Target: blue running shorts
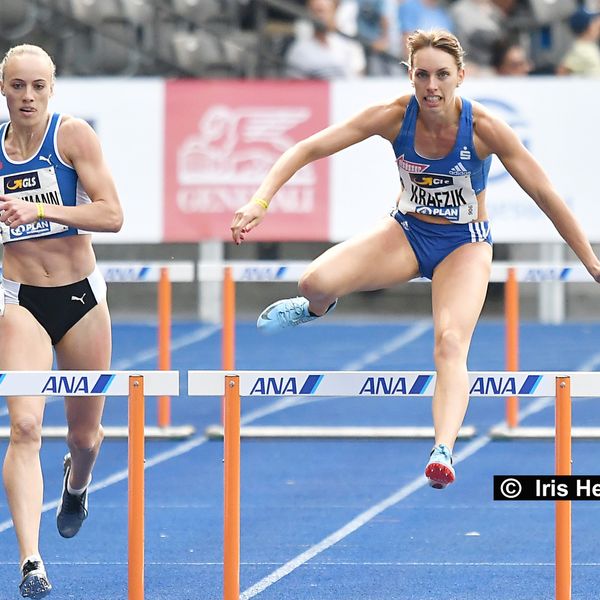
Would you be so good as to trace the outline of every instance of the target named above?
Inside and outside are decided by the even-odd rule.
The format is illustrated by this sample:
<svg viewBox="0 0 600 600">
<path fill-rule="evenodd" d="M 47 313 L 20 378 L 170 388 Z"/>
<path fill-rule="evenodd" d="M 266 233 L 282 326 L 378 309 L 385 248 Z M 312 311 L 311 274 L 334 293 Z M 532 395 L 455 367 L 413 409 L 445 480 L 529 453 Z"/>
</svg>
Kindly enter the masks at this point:
<svg viewBox="0 0 600 600">
<path fill-rule="evenodd" d="M 415 254 L 418 262 L 421 276 L 425 278 L 432 279 L 434 268 L 455 249 L 465 244 L 485 241 L 492 246 L 492 238 L 489 222 L 485 221 L 460 224 L 442 224 L 426 222 L 416 218 L 409 214 L 404 214 L 395 209 L 391 214 L 402 227 Z"/>
</svg>

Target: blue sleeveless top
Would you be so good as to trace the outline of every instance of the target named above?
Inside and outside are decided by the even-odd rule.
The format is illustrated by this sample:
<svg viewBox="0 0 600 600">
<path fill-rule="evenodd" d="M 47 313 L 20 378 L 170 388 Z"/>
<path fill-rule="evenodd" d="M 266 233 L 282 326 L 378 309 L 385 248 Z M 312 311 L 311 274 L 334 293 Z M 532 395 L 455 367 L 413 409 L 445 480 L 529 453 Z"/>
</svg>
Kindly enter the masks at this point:
<svg viewBox="0 0 600 600">
<path fill-rule="evenodd" d="M 49 120 L 48 126 L 41 145 L 37 152 L 30 158 L 24 161 L 14 161 L 7 156 L 5 149 L 5 139 L 10 122 L 0 125 L 0 190 L 2 194 L 22 199 L 29 202 L 69 206 L 74 206 L 92 202 L 80 185 L 76 171 L 61 158 L 57 146 L 57 134 L 62 115 L 54 112 Z M 32 223 L 11 228 L 0 222 L 2 242 L 6 243 L 41 237 L 61 237 L 82 234 L 78 229 L 45 220 L 39 220 Z"/>
<path fill-rule="evenodd" d="M 477 206 L 476 195 L 485 190 L 492 157 L 482 160 L 477 156 L 473 141 L 473 123 L 472 104 L 468 99 L 463 98 L 458 130 L 454 146 L 444 158 L 432 159 L 420 156 L 414 149 L 415 131 L 419 108 L 415 95 L 409 101 L 401 129 L 396 139 L 392 141 L 403 189 L 397 208 L 403 212 L 413 212 L 443 217 L 456 223 L 466 223 L 477 219 Z"/>
</svg>

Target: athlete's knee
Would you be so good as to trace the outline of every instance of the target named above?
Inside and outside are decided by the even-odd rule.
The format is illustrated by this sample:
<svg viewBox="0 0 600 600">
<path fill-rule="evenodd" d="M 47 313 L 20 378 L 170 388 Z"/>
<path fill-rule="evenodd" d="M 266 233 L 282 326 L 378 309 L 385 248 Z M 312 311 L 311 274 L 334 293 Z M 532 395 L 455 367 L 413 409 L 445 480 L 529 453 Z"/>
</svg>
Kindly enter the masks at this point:
<svg viewBox="0 0 600 600">
<path fill-rule="evenodd" d="M 76 450 L 80 452 L 87 452 L 91 453 L 95 452 L 101 443 L 104 437 L 104 431 L 101 425 L 93 429 L 69 429 L 67 436 L 67 444 L 71 450 Z"/>
<path fill-rule="evenodd" d="M 438 333 L 435 338 L 434 349 L 434 358 L 436 365 L 442 362 L 462 360 L 466 360 L 467 352 L 467 344 L 459 332 L 454 329 L 448 328 Z"/>
<path fill-rule="evenodd" d="M 33 415 L 26 414 L 15 418 L 11 421 L 10 432 L 10 444 L 27 445 L 39 448 L 41 447 L 42 431 L 42 424 L 40 420 Z"/>
<path fill-rule="evenodd" d="M 298 286 L 301 295 L 311 300 L 321 300 L 335 294 L 331 288 L 330 282 L 323 276 L 319 270 L 313 269 L 314 270 L 309 270 L 303 274 L 299 281 Z"/>
</svg>

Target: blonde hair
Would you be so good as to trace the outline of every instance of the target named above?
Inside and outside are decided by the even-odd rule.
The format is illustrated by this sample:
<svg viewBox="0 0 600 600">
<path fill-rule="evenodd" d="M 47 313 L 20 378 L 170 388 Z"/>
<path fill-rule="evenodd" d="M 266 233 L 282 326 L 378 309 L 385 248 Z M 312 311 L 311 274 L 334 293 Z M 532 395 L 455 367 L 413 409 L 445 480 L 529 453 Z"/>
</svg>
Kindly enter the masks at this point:
<svg viewBox="0 0 600 600">
<path fill-rule="evenodd" d="M 408 37 L 407 44 L 408 53 L 407 66 L 412 69 L 414 56 L 419 50 L 428 47 L 439 49 L 452 56 L 459 70 L 464 68 L 464 57 L 465 53 L 457 37 L 453 34 L 446 30 L 440 29 L 434 29 L 429 31 L 417 30 Z"/>
<path fill-rule="evenodd" d="M 50 55 L 42 48 L 38 46 L 30 44 L 22 44 L 13 47 L 8 50 L 0 63 L 0 81 L 4 81 L 4 74 L 8 61 L 15 56 L 21 56 L 27 54 L 29 54 L 47 58 L 51 66 L 51 83 L 54 84 L 56 76 L 56 67 Z"/>
</svg>

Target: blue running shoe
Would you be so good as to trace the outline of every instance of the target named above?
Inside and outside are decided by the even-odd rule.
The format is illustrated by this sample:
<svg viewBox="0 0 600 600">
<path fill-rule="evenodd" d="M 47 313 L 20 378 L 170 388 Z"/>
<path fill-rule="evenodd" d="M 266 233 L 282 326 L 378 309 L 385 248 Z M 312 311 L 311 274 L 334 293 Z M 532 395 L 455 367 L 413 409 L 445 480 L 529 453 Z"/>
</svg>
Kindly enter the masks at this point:
<svg viewBox="0 0 600 600">
<path fill-rule="evenodd" d="M 262 333 L 271 334 L 287 328 L 292 327 L 315 320 L 320 317 L 310 313 L 309 308 L 309 302 L 304 296 L 280 300 L 275 302 L 262 311 L 257 320 L 257 327 Z M 328 309 L 325 314 L 331 312 L 337 304 L 337 299 Z"/>
<path fill-rule="evenodd" d="M 455 481 L 455 472 L 452 463 L 452 452 L 445 444 L 439 444 L 432 449 L 428 463 L 425 470 L 425 476 L 428 478 L 430 486 L 436 489 L 442 489 Z"/>
<path fill-rule="evenodd" d="M 32 556 L 25 559 L 21 568 L 22 579 L 19 588 L 20 593 L 22 597 L 36 599 L 43 598 L 49 594 L 52 588 L 47 576 L 42 559 L 38 556 Z"/>
</svg>

